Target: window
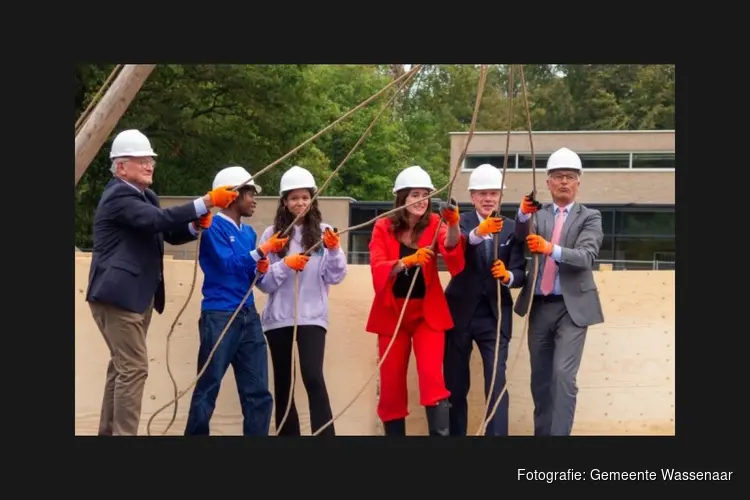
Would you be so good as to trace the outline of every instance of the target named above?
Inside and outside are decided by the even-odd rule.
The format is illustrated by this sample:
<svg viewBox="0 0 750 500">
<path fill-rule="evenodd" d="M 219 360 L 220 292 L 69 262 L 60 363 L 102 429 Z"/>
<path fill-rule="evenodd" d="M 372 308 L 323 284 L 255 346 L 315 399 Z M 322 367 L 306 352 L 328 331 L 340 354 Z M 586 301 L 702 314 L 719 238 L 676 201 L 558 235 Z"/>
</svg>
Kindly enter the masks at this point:
<svg viewBox="0 0 750 500">
<path fill-rule="evenodd" d="M 627 169 L 630 165 L 630 153 L 577 153 L 581 159 L 584 171 L 588 169 Z M 532 169 L 532 156 L 530 153 L 518 154 L 518 169 Z M 537 153 L 535 156 L 537 169 L 545 169 L 550 153 L 545 153 L 541 154 Z"/>
<path fill-rule="evenodd" d="M 504 216 L 512 220 L 514 220 L 518 211 L 518 207 L 512 208 L 506 208 L 505 206 L 501 205 L 501 210 L 500 211 L 502 216 Z"/>
<path fill-rule="evenodd" d="M 623 261 L 653 261 L 657 257 L 666 252 L 675 252 L 675 240 L 672 238 L 637 238 L 619 237 L 616 242 L 616 246 L 615 259 Z"/>
<path fill-rule="evenodd" d="M 602 241 L 602 244 L 598 255 L 597 260 L 609 261 L 613 260 L 614 256 L 614 238 L 610 235 L 605 235 Z"/>
<path fill-rule="evenodd" d="M 675 153 L 633 153 L 632 164 L 632 168 L 653 169 L 675 169 Z"/>
<path fill-rule="evenodd" d="M 617 228 L 616 233 L 626 235 L 675 236 L 675 211 L 622 211 L 617 214 Z"/>
<path fill-rule="evenodd" d="M 376 209 L 368 207 L 357 207 L 352 205 L 350 211 L 350 225 L 352 226 L 364 223 L 372 219 L 376 216 Z"/>
<path fill-rule="evenodd" d="M 464 163 L 464 169 L 468 170 L 477 168 L 480 165 L 487 163 L 491 164 L 497 168 L 502 169 L 505 156 L 503 155 L 466 155 Z M 508 158 L 508 163 L 507 168 L 515 168 L 515 161 L 516 163 L 515 155 L 510 154 Z"/>
<path fill-rule="evenodd" d="M 348 264 L 369 264 L 369 243 L 371 239 L 371 230 L 362 228 L 364 229 L 350 233 L 350 244 L 348 254 Z"/>
<path fill-rule="evenodd" d="M 605 235 L 611 234 L 615 232 L 615 226 L 614 222 L 615 218 L 615 214 L 614 210 L 600 210 L 602 217 L 602 230 Z"/>
<path fill-rule="evenodd" d="M 581 159 L 584 171 L 590 169 L 627 169 L 630 165 L 630 153 L 582 153 L 578 155 Z"/>
<path fill-rule="evenodd" d="M 531 169 L 533 164 L 532 163 L 532 156 L 529 152 L 529 154 L 518 154 L 518 169 Z M 535 153 L 536 169 L 545 169 L 547 161 L 550 155 L 546 153 L 544 154 Z"/>
</svg>

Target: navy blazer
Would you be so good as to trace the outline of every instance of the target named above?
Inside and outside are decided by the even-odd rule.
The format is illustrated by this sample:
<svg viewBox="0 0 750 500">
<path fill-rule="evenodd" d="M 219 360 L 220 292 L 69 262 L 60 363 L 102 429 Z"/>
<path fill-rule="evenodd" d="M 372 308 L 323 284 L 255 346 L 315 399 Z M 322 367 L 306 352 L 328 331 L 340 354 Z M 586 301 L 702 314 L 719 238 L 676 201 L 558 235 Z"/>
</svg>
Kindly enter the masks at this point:
<svg viewBox="0 0 750 500">
<path fill-rule="evenodd" d="M 116 177 L 107 184 L 97 207 L 94 221 L 93 236 L 94 244 L 86 300 L 90 302 L 101 302 L 141 314 L 145 312 L 153 299 L 155 310 L 160 314 L 164 311 L 165 295 L 163 272 L 164 240 L 176 246 L 198 239 L 189 229 L 189 223 L 198 218 L 193 201 L 179 206 L 162 209 L 155 193 L 149 189 L 141 192 Z"/>
<path fill-rule="evenodd" d="M 453 277 L 446 288 L 446 296 L 456 329 L 462 331 L 469 323 L 479 300 L 486 295 L 496 319 L 498 315 L 497 306 L 497 280 L 491 275 L 491 266 L 494 259 L 494 246 L 490 251 L 490 262 L 485 261 L 481 245 L 473 245 L 468 242 L 469 233 L 479 225 L 479 218 L 475 210 L 461 214 L 460 225 L 462 235 L 467 239 L 465 256 L 466 262 L 464 270 L 458 275 Z M 516 235 L 516 221 L 503 216 L 503 229 L 492 239 L 498 249 L 498 257 L 513 275 L 510 288 L 518 288 L 524 285 L 526 278 L 526 262 L 524 252 L 524 241 Z M 501 304 L 504 316 L 512 315 L 513 299 L 508 286 L 501 285 Z"/>
</svg>

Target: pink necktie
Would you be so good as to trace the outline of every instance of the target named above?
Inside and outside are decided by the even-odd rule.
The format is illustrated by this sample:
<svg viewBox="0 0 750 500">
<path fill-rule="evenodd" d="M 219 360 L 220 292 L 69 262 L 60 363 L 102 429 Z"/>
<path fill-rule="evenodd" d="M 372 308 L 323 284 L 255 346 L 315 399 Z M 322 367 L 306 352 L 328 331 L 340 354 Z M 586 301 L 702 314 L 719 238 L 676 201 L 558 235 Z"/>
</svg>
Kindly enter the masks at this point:
<svg viewBox="0 0 750 500">
<path fill-rule="evenodd" d="M 547 256 L 542 278 L 541 290 L 544 295 L 548 295 L 553 291 L 557 268 L 557 264 L 551 256 Z M 553 245 L 559 243 L 561 233 L 565 218 L 563 213 L 567 213 L 567 209 L 562 209 L 558 208 L 554 227 L 552 235 L 551 242 Z"/>
</svg>

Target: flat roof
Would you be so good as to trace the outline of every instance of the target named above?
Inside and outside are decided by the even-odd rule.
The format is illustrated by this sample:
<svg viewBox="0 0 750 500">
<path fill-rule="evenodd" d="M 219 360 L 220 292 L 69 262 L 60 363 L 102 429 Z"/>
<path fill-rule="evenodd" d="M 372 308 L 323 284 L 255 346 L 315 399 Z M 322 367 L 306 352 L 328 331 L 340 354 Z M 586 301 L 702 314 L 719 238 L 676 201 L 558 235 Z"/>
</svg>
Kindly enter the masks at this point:
<svg viewBox="0 0 750 500">
<path fill-rule="evenodd" d="M 545 134 L 552 135 L 591 134 L 650 134 L 671 133 L 675 133 L 675 130 L 663 130 L 587 130 L 565 131 L 532 131 L 532 135 L 541 135 Z M 473 135 L 496 135 L 501 134 L 505 135 L 509 131 L 475 131 Z M 528 136 L 528 130 L 512 130 L 509 134 L 514 135 L 522 134 Z M 463 132 L 449 132 L 449 135 L 468 135 L 468 131 Z"/>
</svg>

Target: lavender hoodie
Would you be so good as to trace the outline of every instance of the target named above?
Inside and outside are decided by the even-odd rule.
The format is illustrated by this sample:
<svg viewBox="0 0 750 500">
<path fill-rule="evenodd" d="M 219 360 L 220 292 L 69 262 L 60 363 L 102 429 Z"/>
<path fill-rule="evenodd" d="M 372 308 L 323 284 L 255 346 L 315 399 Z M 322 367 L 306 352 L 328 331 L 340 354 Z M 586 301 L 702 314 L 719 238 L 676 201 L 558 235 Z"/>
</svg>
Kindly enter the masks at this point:
<svg viewBox="0 0 750 500">
<path fill-rule="evenodd" d="M 330 285 L 341 283 L 347 274 L 347 263 L 346 256 L 341 248 L 331 251 L 321 244 L 311 256 L 303 271 L 299 273 L 298 325 L 317 325 L 327 329 L 328 325 L 328 293 Z M 270 265 L 268 272 L 257 280 L 256 287 L 269 296 L 263 310 L 261 318 L 264 331 L 294 325 L 294 277 L 295 271 L 288 267 L 276 252 L 268 255 Z M 303 251 L 301 226 L 295 226 L 286 255 L 292 255 Z M 267 241 L 275 233 L 272 225 L 264 231 L 258 245 Z M 321 231 L 332 226 L 321 223 Z"/>
</svg>

